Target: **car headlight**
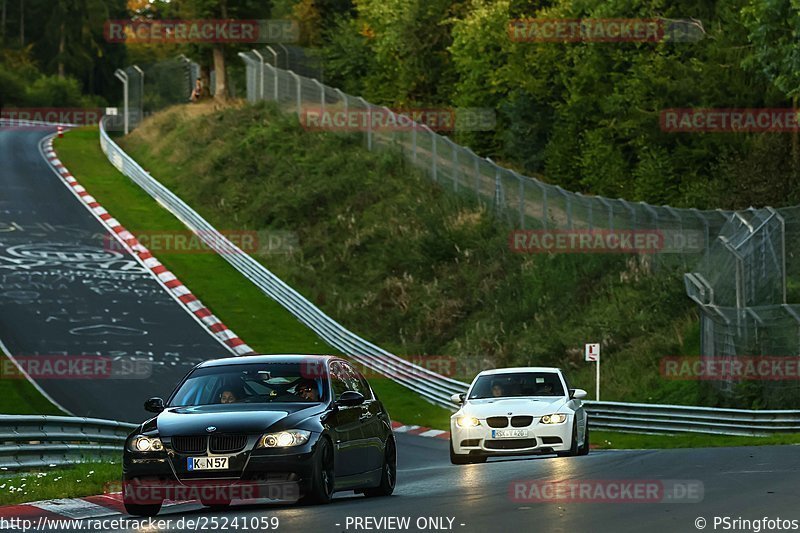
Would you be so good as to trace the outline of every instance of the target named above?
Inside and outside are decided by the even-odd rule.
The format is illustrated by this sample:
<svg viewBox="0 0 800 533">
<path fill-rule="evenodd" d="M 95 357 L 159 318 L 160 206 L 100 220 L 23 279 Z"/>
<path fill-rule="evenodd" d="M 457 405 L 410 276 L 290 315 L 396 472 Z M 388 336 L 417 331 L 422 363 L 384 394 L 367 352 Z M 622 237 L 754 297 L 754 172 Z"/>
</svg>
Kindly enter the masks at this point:
<svg viewBox="0 0 800 533">
<path fill-rule="evenodd" d="M 456 418 L 456 423 L 458 427 L 465 428 L 476 427 L 480 425 L 480 421 L 476 417 L 468 416 L 460 416 Z"/>
<path fill-rule="evenodd" d="M 567 415 L 559 413 L 555 414 L 552 414 L 541 417 L 541 423 L 546 424 L 559 424 L 565 422 L 567 418 Z"/>
<path fill-rule="evenodd" d="M 290 430 L 273 433 L 263 435 L 259 440 L 256 447 L 259 448 L 276 448 L 296 446 L 304 444 L 308 442 L 311 432 L 304 430 Z"/>
<path fill-rule="evenodd" d="M 164 447 L 160 439 L 156 437 L 150 437 L 143 435 L 138 435 L 129 440 L 128 450 L 135 452 L 159 452 L 164 450 Z"/>
</svg>

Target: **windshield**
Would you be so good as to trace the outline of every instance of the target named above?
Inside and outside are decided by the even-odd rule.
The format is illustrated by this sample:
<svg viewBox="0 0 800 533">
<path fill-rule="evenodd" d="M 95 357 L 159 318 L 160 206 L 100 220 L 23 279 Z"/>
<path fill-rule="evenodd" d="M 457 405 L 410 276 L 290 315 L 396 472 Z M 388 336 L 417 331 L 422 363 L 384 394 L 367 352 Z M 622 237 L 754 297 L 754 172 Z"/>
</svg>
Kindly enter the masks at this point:
<svg viewBox="0 0 800 533">
<path fill-rule="evenodd" d="M 313 377 L 309 377 L 307 372 L 302 371 L 307 365 L 300 363 L 267 363 L 259 364 L 215 366 L 196 369 L 180 387 L 168 407 L 196 406 L 218 404 L 290 402 L 316 403 L 327 400 L 327 387 L 326 382 L 320 372 L 315 372 Z"/>
<path fill-rule="evenodd" d="M 550 372 L 521 372 L 519 373 L 509 373 L 486 375 L 479 377 L 470 392 L 468 399 L 476 399 L 506 397 L 539 396 L 564 396 L 564 390 L 558 373 Z"/>
</svg>

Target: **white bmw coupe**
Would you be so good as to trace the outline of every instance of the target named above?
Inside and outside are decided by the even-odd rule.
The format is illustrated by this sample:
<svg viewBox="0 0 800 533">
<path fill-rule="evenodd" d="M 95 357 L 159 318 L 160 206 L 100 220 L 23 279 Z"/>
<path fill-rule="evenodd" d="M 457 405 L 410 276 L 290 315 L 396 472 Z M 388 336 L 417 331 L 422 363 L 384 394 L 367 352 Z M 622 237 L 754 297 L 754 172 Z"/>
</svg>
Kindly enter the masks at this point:
<svg viewBox="0 0 800 533">
<path fill-rule="evenodd" d="M 589 450 L 589 433 L 586 410 L 581 401 L 588 394 L 583 389 L 571 389 L 561 369 L 548 367 L 523 367 L 488 370 L 477 375 L 466 394 L 455 394 L 450 398 L 461 407 L 451 418 L 450 457 L 453 464 L 483 463 L 490 456 L 555 453 L 560 456 L 587 455 Z"/>
</svg>

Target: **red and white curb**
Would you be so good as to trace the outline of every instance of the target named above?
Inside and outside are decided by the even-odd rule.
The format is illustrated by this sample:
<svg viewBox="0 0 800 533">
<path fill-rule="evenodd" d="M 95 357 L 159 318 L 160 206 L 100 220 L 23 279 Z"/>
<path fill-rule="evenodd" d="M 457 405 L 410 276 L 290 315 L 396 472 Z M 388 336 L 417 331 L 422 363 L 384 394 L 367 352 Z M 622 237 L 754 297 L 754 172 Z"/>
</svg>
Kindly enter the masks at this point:
<svg viewBox="0 0 800 533">
<path fill-rule="evenodd" d="M 237 356 L 255 353 L 249 346 L 223 323 L 170 271 L 151 254 L 149 250 L 138 241 L 135 236 L 126 229 L 101 206 L 70 173 L 58 158 L 53 148 L 53 138 L 49 137 L 44 143 L 44 154 L 48 161 L 55 169 L 62 181 L 81 199 L 84 204 L 95 216 L 126 248 L 131 254 L 138 258 L 141 263 L 150 270 L 163 287 L 204 325 L 216 339 Z"/>
<path fill-rule="evenodd" d="M 417 436 L 444 439 L 449 440 L 450 436 L 450 432 L 441 430 L 433 429 L 427 427 L 414 425 L 405 425 L 399 422 L 392 421 L 392 428 L 395 433 L 403 433 Z"/>
</svg>

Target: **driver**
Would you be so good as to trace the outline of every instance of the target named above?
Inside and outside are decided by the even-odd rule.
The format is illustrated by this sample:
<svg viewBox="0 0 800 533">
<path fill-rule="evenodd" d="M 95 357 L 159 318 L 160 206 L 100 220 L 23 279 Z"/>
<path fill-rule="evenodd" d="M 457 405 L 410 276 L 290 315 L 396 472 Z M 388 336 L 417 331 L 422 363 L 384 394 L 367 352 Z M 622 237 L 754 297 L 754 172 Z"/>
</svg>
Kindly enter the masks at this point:
<svg viewBox="0 0 800 533">
<path fill-rule="evenodd" d="M 221 393 L 220 398 L 220 403 L 226 404 L 235 403 L 237 400 L 236 395 L 230 390 L 226 390 Z"/>
<path fill-rule="evenodd" d="M 319 397 L 317 385 L 315 380 L 311 379 L 307 379 L 300 382 L 295 388 L 296 394 L 300 396 L 303 400 L 316 402 L 319 401 Z"/>
<path fill-rule="evenodd" d="M 492 383 L 492 396 L 495 397 L 502 397 L 504 394 L 503 386 L 502 385 L 499 381 L 496 381 Z"/>
</svg>

